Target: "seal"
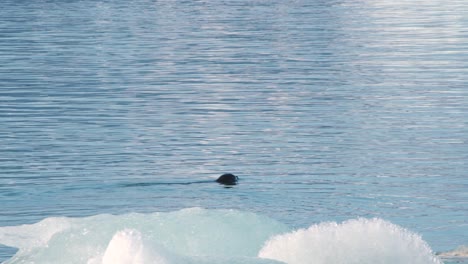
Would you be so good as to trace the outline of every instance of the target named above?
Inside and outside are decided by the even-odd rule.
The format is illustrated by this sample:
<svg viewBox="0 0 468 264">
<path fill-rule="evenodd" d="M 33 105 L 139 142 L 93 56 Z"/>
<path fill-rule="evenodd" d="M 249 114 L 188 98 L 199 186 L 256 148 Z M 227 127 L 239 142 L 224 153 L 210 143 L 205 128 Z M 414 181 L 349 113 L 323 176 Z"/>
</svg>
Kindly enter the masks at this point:
<svg viewBox="0 0 468 264">
<path fill-rule="evenodd" d="M 228 185 L 236 185 L 238 182 L 238 177 L 230 173 L 227 173 L 222 175 L 215 181 L 221 184 Z"/>
</svg>

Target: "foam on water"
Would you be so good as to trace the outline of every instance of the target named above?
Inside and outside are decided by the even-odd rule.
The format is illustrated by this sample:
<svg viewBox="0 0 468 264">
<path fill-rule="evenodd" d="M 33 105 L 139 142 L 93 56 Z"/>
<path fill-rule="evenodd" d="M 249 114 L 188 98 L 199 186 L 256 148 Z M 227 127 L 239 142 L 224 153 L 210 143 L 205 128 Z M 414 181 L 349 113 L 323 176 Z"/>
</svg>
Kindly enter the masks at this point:
<svg viewBox="0 0 468 264">
<path fill-rule="evenodd" d="M 0 227 L 0 244 L 18 248 L 17 254 L 4 263 L 82 263 L 91 264 L 198 263 L 325 263 L 330 264 L 353 263 L 372 263 L 393 264 L 397 263 L 426 264 L 438 264 L 442 262 L 435 257 L 428 245 L 416 234 L 381 219 L 359 219 L 347 221 L 342 224 L 324 223 L 295 231 L 272 219 L 256 214 L 233 210 L 212 210 L 192 208 L 174 212 L 145 214 L 109 215 L 100 215 L 83 218 L 48 218 L 36 224 L 10 227 Z"/>
</svg>

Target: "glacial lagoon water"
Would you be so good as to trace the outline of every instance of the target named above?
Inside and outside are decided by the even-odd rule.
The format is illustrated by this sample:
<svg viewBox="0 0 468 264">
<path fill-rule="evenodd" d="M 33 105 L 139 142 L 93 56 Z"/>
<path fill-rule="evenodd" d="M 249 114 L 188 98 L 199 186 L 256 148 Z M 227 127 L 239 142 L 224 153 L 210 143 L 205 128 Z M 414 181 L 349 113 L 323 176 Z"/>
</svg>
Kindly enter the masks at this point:
<svg viewBox="0 0 468 264">
<path fill-rule="evenodd" d="M 21 1 L 5 0 L 0 11 L 0 245 L 0 261 L 8 263 L 210 263 L 442 263 L 467 263 L 468 219 L 468 7 L 463 0 L 406 1 L 362 0 L 311 1 L 241 0 L 211 1 L 89 1 Z M 226 171 L 240 176 L 239 184 L 227 189 L 213 181 Z"/>
</svg>

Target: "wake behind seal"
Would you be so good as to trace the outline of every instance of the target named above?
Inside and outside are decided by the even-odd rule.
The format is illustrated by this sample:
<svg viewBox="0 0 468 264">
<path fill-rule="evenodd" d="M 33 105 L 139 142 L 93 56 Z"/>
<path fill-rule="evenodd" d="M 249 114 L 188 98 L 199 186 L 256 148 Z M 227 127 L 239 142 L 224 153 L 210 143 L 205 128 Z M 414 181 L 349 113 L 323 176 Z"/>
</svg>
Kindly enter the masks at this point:
<svg viewBox="0 0 468 264">
<path fill-rule="evenodd" d="M 239 178 L 236 176 L 230 173 L 227 173 L 222 175 L 215 181 L 217 182 L 224 185 L 236 185 L 238 182 Z"/>
<path fill-rule="evenodd" d="M 211 183 L 214 181 L 212 180 L 198 180 L 200 181 L 180 182 L 140 182 L 128 183 L 124 183 L 120 186 L 125 187 L 143 187 L 154 186 L 175 185 L 183 185 L 202 184 Z M 228 188 L 238 184 L 238 182 L 239 178 L 236 176 L 230 173 L 225 173 L 218 177 L 215 181 L 216 182 L 223 185 Z"/>
</svg>

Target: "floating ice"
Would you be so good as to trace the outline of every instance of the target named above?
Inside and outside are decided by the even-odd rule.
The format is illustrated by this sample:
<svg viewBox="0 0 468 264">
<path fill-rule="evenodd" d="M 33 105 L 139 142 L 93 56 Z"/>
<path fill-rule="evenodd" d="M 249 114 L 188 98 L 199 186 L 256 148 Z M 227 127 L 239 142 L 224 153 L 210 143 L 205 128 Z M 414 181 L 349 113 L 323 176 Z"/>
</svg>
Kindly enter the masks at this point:
<svg viewBox="0 0 468 264">
<path fill-rule="evenodd" d="M 97 263 L 108 264 L 132 264 L 149 263 L 149 262 L 162 264 L 169 263 L 164 257 L 156 253 L 155 249 L 149 249 L 143 241 L 142 234 L 138 230 L 130 229 L 126 229 L 116 233 L 111 240 L 100 262 L 98 258 Z M 96 261 L 91 260 L 87 262 L 91 264 Z"/>
<path fill-rule="evenodd" d="M 178 263 L 278 263 L 274 261 L 257 259 L 256 255 L 265 241 L 274 235 L 288 230 L 286 226 L 274 220 L 256 214 L 231 210 L 208 210 L 197 208 L 192 208 L 179 211 L 165 213 L 114 215 L 100 215 L 83 218 L 49 218 L 35 224 L 10 227 L 0 227 L 0 243 L 12 247 L 19 248 L 18 253 L 5 263 L 46 263 L 50 264 L 57 263 L 115 264 Z"/>
<path fill-rule="evenodd" d="M 443 257 L 454 258 L 468 258 L 468 246 L 464 245 L 463 246 L 459 246 L 459 247 L 452 251 L 444 252 L 439 254 L 439 256 Z"/>
<path fill-rule="evenodd" d="M 17 254 L 4 263 L 9 264 L 25 263 L 70 264 L 211 264 L 219 263 L 240 264 L 296 263 L 331 264 L 355 263 L 368 264 L 437 264 L 441 263 L 432 253 L 430 248 L 419 236 L 388 222 L 378 219 L 363 219 L 351 220 L 342 224 L 326 223 L 312 226 L 308 229 L 291 232 L 285 225 L 261 215 L 233 210 L 212 210 L 193 208 L 174 212 L 146 214 L 100 215 L 83 218 L 48 218 L 36 224 L 10 227 L 0 227 L 0 244 L 18 248 Z"/>
<path fill-rule="evenodd" d="M 333 222 L 314 225 L 308 228 L 277 236 L 269 240 L 260 252 L 259 257 L 279 260 L 291 264 L 302 264 L 306 263 L 321 264 L 373 264 L 377 263 L 384 264 L 441 264 L 442 262 L 436 258 L 427 244 L 419 236 L 389 222 L 379 219 L 355 219 L 339 224 Z"/>
</svg>

